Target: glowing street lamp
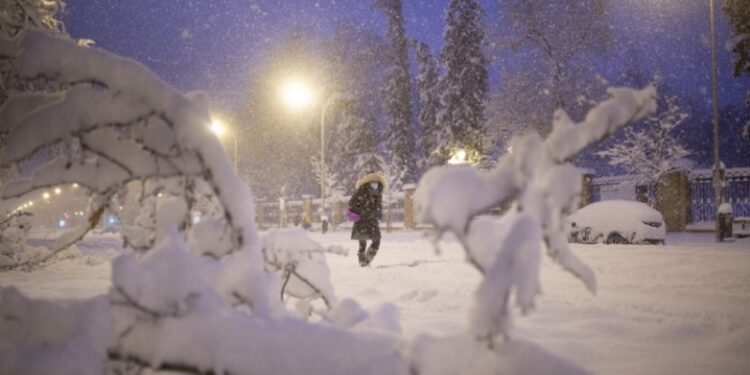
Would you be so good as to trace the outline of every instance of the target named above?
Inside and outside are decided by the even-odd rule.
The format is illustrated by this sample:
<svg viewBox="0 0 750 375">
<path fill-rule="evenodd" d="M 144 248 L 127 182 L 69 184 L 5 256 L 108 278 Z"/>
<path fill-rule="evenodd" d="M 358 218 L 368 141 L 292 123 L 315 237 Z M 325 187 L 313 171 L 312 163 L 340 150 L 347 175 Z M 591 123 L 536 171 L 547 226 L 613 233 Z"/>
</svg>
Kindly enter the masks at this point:
<svg viewBox="0 0 750 375">
<path fill-rule="evenodd" d="M 459 165 L 466 164 L 468 163 L 466 150 L 462 148 L 456 149 L 452 156 L 447 162 L 448 164 L 453 165 Z"/>
<path fill-rule="evenodd" d="M 233 162 L 235 170 L 237 169 L 238 157 L 238 146 L 237 139 L 234 134 L 228 131 L 227 127 L 221 120 L 214 118 L 209 126 L 209 128 L 218 138 L 222 138 L 227 133 L 233 140 L 234 147 L 233 152 Z"/>
<path fill-rule="evenodd" d="M 282 86 L 282 97 L 287 107 L 288 107 L 294 110 L 298 110 L 306 108 L 313 104 L 314 100 L 314 96 L 311 89 L 305 82 L 298 80 L 289 80 Z"/>
<path fill-rule="evenodd" d="M 288 80 L 282 87 L 281 94 L 284 102 L 291 110 L 299 110 L 307 108 L 315 102 L 315 96 L 312 89 L 304 82 L 300 80 Z M 334 96 L 329 96 L 327 100 L 321 105 L 321 152 L 320 157 L 321 175 L 320 184 L 321 204 L 320 208 L 321 216 L 321 224 L 322 222 L 322 217 L 325 212 L 325 183 L 326 179 L 325 156 L 325 112 L 333 101 Z"/>
<path fill-rule="evenodd" d="M 57 187 L 54 189 L 54 193 L 57 195 L 60 195 L 62 192 L 61 188 Z"/>
<path fill-rule="evenodd" d="M 50 194 L 48 192 L 44 192 L 43 194 L 43 198 L 46 200 L 49 200 L 50 198 Z"/>
</svg>

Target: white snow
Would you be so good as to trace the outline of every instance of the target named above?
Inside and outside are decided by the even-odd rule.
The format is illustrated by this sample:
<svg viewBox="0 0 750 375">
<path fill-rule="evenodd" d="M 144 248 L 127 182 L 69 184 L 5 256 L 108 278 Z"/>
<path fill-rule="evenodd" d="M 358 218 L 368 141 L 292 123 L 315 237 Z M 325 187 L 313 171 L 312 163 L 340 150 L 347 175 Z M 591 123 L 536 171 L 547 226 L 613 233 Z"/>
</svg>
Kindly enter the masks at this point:
<svg viewBox="0 0 750 375">
<path fill-rule="evenodd" d="M 605 242 L 610 233 L 614 232 L 619 233 L 628 241 L 637 243 L 647 240 L 663 240 L 666 230 L 662 214 L 658 211 L 641 202 L 620 200 L 609 200 L 590 204 L 580 209 L 568 218 L 571 224 L 575 223 L 575 229 L 591 228 L 591 231 L 583 242 Z M 644 223 L 658 223 L 659 227 L 650 226 Z"/>
<path fill-rule="evenodd" d="M 718 211 L 719 214 L 732 214 L 732 205 L 729 203 L 725 203 L 727 202 L 720 204 Z"/>
<path fill-rule="evenodd" d="M 596 271 L 599 285 L 598 295 L 593 296 L 578 282 L 547 259 L 542 262 L 541 283 L 545 288 L 537 301 L 540 307 L 532 316 L 516 317 L 511 342 L 501 344 L 506 361 L 498 363 L 497 358 L 461 362 L 457 353 L 447 351 L 462 347 L 448 344 L 467 339 L 457 336 L 468 328 L 467 318 L 481 274 L 464 261 L 464 252 L 455 241 L 445 241 L 442 255 L 436 255 L 421 232 L 385 232 L 381 249 L 370 268 L 360 268 L 353 256 L 327 255 L 333 286 L 342 303 L 330 314 L 337 325 L 365 330 L 369 324 L 380 324 L 377 329 L 382 330 L 394 313 L 391 304 L 398 308 L 399 327 L 406 339 L 417 339 L 412 356 L 417 363 L 423 363 L 426 373 L 450 373 L 451 369 L 462 368 L 463 373 L 479 373 L 482 367 L 494 363 L 496 372 L 507 369 L 510 374 L 520 362 L 533 367 L 529 373 L 542 372 L 547 365 L 562 373 L 571 365 L 557 361 L 546 352 L 598 374 L 663 374 L 668 375 L 747 374 L 750 370 L 750 286 L 750 240 L 716 244 L 713 234 L 668 234 L 666 246 L 630 245 L 572 245 L 576 253 Z M 56 263 L 44 270 L 29 273 L 18 271 L 0 273 L 0 287 L 15 286 L 30 297 L 81 298 L 106 293 L 110 285 L 108 263 L 91 265 L 72 259 Z M 356 246 L 346 231 L 311 235 L 324 246 L 342 246 L 353 250 Z M 382 310 L 377 322 L 362 309 L 369 311 Z M 468 348 L 476 342 L 464 342 L 468 354 L 482 353 Z M 105 241 L 95 242 L 91 245 L 107 249 Z"/>
</svg>

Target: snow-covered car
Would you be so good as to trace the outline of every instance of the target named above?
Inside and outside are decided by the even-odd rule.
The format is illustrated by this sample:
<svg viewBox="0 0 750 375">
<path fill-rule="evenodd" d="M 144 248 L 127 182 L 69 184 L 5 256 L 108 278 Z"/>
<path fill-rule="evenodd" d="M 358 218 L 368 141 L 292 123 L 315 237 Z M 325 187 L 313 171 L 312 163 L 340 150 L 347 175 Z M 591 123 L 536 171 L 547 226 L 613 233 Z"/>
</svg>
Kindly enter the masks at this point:
<svg viewBox="0 0 750 375">
<path fill-rule="evenodd" d="M 642 243 L 651 244 L 664 244 L 665 226 L 662 214 L 658 211 L 641 202 L 631 201 L 611 200 L 593 203 L 582 208 L 569 217 L 570 226 L 569 237 L 569 242 L 586 243 L 593 243 L 638 244 Z"/>
</svg>

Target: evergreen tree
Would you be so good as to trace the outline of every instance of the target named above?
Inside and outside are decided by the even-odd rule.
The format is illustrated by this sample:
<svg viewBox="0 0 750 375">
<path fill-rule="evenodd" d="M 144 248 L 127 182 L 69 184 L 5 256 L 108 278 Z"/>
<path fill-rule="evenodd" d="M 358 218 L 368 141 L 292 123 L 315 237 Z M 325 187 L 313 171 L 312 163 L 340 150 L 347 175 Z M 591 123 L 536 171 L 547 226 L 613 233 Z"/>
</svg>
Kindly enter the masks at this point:
<svg viewBox="0 0 750 375">
<path fill-rule="evenodd" d="M 412 124 L 412 114 L 410 82 L 407 49 L 407 45 L 401 0 L 376 0 L 375 7 L 380 9 L 386 14 L 388 21 L 388 54 L 390 61 L 386 74 L 386 81 L 381 89 L 384 96 L 384 107 L 387 120 L 386 128 L 385 145 L 390 160 L 399 170 L 399 182 L 404 183 L 412 182 L 415 174 L 415 143 L 414 128 Z"/>
<path fill-rule="evenodd" d="M 724 10 L 728 17 L 733 30 L 733 37 L 728 45 L 730 49 L 735 55 L 733 74 L 737 77 L 744 75 L 750 77 L 750 0 L 727 0 L 724 4 Z M 743 136 L 750 140 L 750 122 L 744 127 Z M 750 107 L 750 91 L 747 92 L 747 103 Z"/>
<path fill-rule="evenodd" d="M 335 161 L 334 169 L 338 172 L 338 187 L 342 192 L 352 193 L 357 179 L 366 173 L 382 171 L 381 159 L 377 151 L 378 142 L 373 121 L 365 116 L 362 109 L 361 103 L 355 100 L 349 100 L 341 107 L 341 119 L 336 132 L 343 136 L 337 138 Z"/>
<path fill-rule="evenodd" d="M 437 61 L 430 51 L 429 46 L 421 42 L 415 42 L 415 49 L 419 72 L 416 82 L 420 108 L 418 116 L 421 133 L 420 144 L 423 156 L 419 164 L 420 169 L 426 169 L 435 165 L 431 160 L 432 153 L 437 149 L 438 129 L 436 126 L 436 118 L 439 107 L 439 99 L 437 89 L 438 80 Z"/>
<path fill-rule="evenodd" d="M 483 142 L 485 122 L 484 114 L 489 85 L 488 81 L 487 60 L 482 49 L 484 31 L 482 21 L 485 11 L 473 0 L 452 0 L 446 13 L 446 27 L 443 39 L 443 49 L 440 55 L 440 61 L 445 73 L 439 81 L 441 110 L 437 114 L 437 125 L 442 135 L 438 140 L 442 161 L 447 160 L 449 150 L 454 147 L 463 147 L 484 157 L 489 153 L 488 147 Z"/>
</svg>

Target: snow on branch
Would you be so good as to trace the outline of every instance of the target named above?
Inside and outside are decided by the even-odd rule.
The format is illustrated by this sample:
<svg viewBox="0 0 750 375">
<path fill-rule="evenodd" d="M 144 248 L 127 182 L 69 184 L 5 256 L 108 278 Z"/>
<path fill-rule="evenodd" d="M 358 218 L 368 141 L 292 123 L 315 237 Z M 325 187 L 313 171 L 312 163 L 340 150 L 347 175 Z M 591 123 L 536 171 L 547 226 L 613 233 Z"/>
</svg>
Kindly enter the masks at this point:
<svg viewBox="0 0 750 375">
<path fill-rule="evenodd" d="M 650 86 L 640 90 L 621 88 L 609 88 L 610 98 L 593 108 L 581 123 L 573 123 L 562 109 L 555 113 L 552 133 L 544 142 L 538 134 L 532 134 L 514 138 L 511 142 L 512 153 L 504 155 L 493 170 L 485 173 L 468 166 L 434 168 L 424 175 L 415 194 L 415 206 L 419 220 L 434 225 L 436 242 L 446 231 L 455 234 L 464 247 L 468 260 L 483 276 L 477 295 L 471 319 L 472 333 L 491 347 L 497 334 L 508 338 L 510 325 L 510 302 L 512 295 L 523 313 L 531 311 L 540 288 L 538 278 L 542 249 L 546 249 L 547 256 L 581 280 L 592 293 L 596 291 L 596 281 L 592 270 L 572 252 L 567 242 L 566 217 L 577 209 L 582 174 L 579 169 L 567 162 L 583 149 L 602 140 L 624 125 L 641 119 L 656 110 L 656 89 Z M 475 217 L 485 211 L 512 202 L 511 210 L 498 220 Z"/>
</svg>

